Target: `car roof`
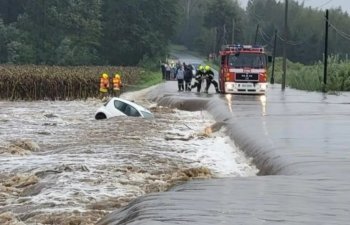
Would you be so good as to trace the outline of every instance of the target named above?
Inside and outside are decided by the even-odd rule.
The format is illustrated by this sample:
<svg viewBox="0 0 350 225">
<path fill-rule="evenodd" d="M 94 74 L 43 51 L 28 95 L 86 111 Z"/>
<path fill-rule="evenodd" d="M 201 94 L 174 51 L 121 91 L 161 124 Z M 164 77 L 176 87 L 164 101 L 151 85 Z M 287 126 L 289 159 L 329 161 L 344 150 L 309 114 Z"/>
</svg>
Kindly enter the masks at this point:
<svg viewBox="0 0 350 225">
<path fill-rule="evenodd" d="M 130 105 L 134 107 L 138 110 L 147 111 L 145 112 L 150 112 L 150 111 L 142 106 L 135 103 L 131 101 L 124 99 L 116 97 L 114 97 L 110 100 L 118 100 L 125 103 Z"/>
</svg>

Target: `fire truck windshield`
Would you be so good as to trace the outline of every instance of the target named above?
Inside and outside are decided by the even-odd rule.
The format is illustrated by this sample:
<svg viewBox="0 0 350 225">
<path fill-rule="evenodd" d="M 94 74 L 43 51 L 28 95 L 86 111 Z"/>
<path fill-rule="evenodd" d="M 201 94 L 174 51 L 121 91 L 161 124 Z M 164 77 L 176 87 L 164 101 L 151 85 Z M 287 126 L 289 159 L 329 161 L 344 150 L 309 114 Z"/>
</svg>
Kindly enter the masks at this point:
<svg viewBox="0 0 350 225">
<path fill-rule="evenodd" d="M 264 54 L 254 53 L 246 53 L 242 52 L 240 53 L 229 55 L 228 63 L 231 68 L 266 68 L 266 58 Z"/>
</svg>

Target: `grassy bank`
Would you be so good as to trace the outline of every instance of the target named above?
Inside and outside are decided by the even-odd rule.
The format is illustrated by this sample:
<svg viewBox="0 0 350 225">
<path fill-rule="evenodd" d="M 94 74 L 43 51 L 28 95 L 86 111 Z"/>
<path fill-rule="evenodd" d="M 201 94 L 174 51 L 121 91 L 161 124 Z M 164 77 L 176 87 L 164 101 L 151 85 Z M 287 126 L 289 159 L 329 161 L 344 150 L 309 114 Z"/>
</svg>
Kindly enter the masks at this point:
<svg viewBox="0 0 350 225">
<path fill-rule="evenodd" d="M 322 91 L 323 87 L 323 72 L 324 68 L 322 62 L 319 62 L 313 65 L 305 65 L 298 63 L 293 63 L 288 60 L 287 65 L 286 85 L 293 88 L 302 90 L 313 91 Z M 350 91 L 350 66 L 349 62 L 344 61 L 340 60 L 336 57 L 330 57 L 329 62 L 328 69 L 327 84 L 325 88 L 328 92 L 346 91 Z M 277 57 L 275 67 L 275 83 L 281 83 L 282 79 L 282 59 Z M 269 75 L 271 76 L 271 65 Z"/>
<path fill-rule="evenodd" d="M 140 72 L 139 78 L 136 82 L 135 85 L 130 85 L 129 84 L 128 91 L 134 91 L 142 89 L 158 84 L 162 82 L 162 75 L 160 71 L 154 71 L 144 70 Z"/>
<path fill-rule="evenodd" d="M 81 66 L 73 67 L 47 66 L 25 65 L 0 65 L 0 99 L 13 100 L 68 100 L 93 98 L 99 96 L 99 87 L 100 77 L 102 73 L 108 73 L 111 77 L 118 73 L 121 75 L 124 86 L 124 91 L 134 90 L 144 88 L 157 83 L 161 82 L 161 73 L 153 72 L 136 67 Z"/>
</svg>

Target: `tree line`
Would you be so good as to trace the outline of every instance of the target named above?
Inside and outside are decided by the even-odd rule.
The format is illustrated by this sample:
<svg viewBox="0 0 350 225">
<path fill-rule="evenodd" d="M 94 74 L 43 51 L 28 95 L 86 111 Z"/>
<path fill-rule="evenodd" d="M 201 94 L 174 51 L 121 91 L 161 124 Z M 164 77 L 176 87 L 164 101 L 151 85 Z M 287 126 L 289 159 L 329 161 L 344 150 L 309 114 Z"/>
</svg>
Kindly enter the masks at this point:
<svg viewBox="0 0 350 225">
<path fill-rule="evenodd" d="M 170 43 L 185 45 L 188 49 L 200 52 L 206 55 L 213 52 L 217 53 L 223 44 L 235 43 L 250 44 L 258 43 L 266 46 L 271 50 L 273 46 L 274 31 L 277 30 L 277 56 L 282 54 L 281 44 L 284 39 L 284 1 L 268 0 L 250 0 L 246 9 L 241 8 L 237 0 L 80 0 L 0 0 L 0 63 L 60 65 L 125 65 L 125 66 L 154 63 L 165 57 L 168 52 Z M 325 20 L 324 11 L 316 8 L 305 7 L 302 3 L 289 0 L 288 33 L 288 58 L 293 61 L 307 64 L 322 60 L 323 53 Z M 330 19 L 329 52 L 345 59 L 350 49 L 349 41 L 350 35 L 346 32 L 350 24 L 350 19 L 347 13 L 339 9 L 330 9 Z"/>
<path fill-rule="evenodd" d="M 262 44 L 272 51 L 273 47 L 275 30 L 277 33 L 277 43 L 276 52 L 277 56 L 282 56 L 282 43 L 286 40 L 287 46 L 288 57 L 291 61 L 298 62 L 305 64 L 311 64 L 323 59 L 325 28 L 325 10 L 317 8 L 306 7 L 303 3 L 299 3 L 293 0 L 289 0 L 288 9 L 288 38 L 285 39 L 284 34 L 285 1 L 267 0 L 249 0 L 248 4 L 246 9 L 242 9 L 235 0 L 182 0 L 184 6 L 186 2 L 191 2 L 190 7 L 192 6 L 190 17 L 182 17 L 180 37 L 175 40 L 194 50 L 200 51 L 206 54 L 213 51 L 217 52 L 223 44 L 232 43 L 232 42 L 244 44 Z M 329 31 L 329 54 L 338 56 L 342 59 L 347 59 L 350 51 L 350 16 L 340 8 L 334 8 L 329 10 L 329 22 L 331 23 Z"/>
<path fill-rule="evenodd" d="M 0 63 L 30 64 L 67 65 L 134 65 L 159 58 L 166 53 L 169 39 L 175 32 L 177 22 L 178 2 L 170 0 L 0 0 Z"/>
</svg>

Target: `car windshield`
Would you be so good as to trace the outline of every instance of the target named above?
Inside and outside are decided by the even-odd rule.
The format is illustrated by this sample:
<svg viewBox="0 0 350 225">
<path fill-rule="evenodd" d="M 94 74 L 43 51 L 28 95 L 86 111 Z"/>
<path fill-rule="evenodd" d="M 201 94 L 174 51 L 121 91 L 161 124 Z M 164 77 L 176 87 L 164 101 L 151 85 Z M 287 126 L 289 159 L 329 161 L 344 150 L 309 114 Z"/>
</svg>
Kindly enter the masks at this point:
<svg viewBox="0 0 350 225">
<path fill-rule="evenodd" d="M 150 112 L 142 111 L 141 109 L 140 113 L 141 112 L 144 118 L 154 118 L 153 114 L 149 113 Z"/>
<path fill-rule="evenodd" d="M 239 54 L 230 55 L 229 58 L 229 66 L 233 68 L 246 68 L 244 67 L 253 68 L 266 68 L 266 58 L 264 54 L 252 53 L 237 53 Z"/>
</svg>

